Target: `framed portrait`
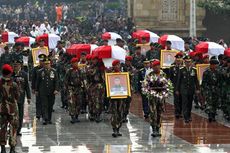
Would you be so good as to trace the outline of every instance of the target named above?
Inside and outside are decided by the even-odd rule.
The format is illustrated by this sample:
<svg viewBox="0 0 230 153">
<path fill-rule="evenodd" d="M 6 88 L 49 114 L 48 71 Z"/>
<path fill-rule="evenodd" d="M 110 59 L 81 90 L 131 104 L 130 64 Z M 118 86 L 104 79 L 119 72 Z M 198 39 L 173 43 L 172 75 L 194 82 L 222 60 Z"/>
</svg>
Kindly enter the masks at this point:
<svg viewBox="0 0 230 153">
<path fill-rule="evenodd" d="M 146 55 L 146 52 L 150 50 L 151 49 L 150 44 L 151 43 L 148 43 L 144 44 L 139 44 L 135 45 L 138 47 L 139 45 L 141 48 L 141 53 L 142 55 Z"/>
<path fill-rule="evenodd" d="M 204 71 L 211 65 L 209 64 L 198 64 L 196 65 L 197 71 L 197 75 L 200 85 L 202 83 L 203 75 Z"/>
<path fill-rule="evenodd" d="M 32 49 L 32 54 L 34 66 L 40 65 L 39 64 L 39 60 L 38 56 L 41 54 L 44 54 L 48 56 L 49 54 L 48 48 L 46 47 L 42 47 L 44 48 L 36 48 Z"/>
<path fill-rule="evenodd" d="M 169 67 L 174 63 L 176 54 L 180 51 L 174 50 L 161 50 L 161 68 L 167 68 Z"/>
<path fill-rule="evenodd" d="M 106 83 L 106 85 L 107 97 L 111 97 L 111 99 L 117 99 L 128 98 L 126 97 L 131 96 L 131 92 L 130 83 L 129 73 L 125 72 L 120 72 L 122 73 L 105 73 Z"/>
</svg>

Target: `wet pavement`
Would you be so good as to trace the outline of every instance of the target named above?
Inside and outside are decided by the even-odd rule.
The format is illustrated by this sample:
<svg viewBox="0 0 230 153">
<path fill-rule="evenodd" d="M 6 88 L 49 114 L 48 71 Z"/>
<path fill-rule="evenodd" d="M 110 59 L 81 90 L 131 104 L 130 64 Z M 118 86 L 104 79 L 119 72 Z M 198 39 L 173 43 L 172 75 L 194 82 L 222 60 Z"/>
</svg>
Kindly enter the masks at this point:
<svg viewBox="0 0 230 153">
<path fill-rule="evenodd" d="M 151 129 L 148 122 L 142 118 L 142 111 L 140 97 L 134 94 L 128 123 L 123 125 L 121 129 L 122 137 L 116 138 L 111 138 L 112 131 L 108 114 L 103 114 L 102 116 L 104 120 L 100 123 L 90 122 L 87 115 L 84 114 L 80 116 L 80 123 L 72 124 L 70 123 L 70 119 L 67 112 L 60 108 L 60 98 L 56 97 L 55 111 L 53 114 L 53 124 L 44 126 L 41 121 L 37 121 L 34 116 L 35 112 L 34 104 L 29 105 L 25 104 L 25 111 L 24 124 L 22 130 L 22 137 L 18 138 L 17 152 L 20 153 L 156 153 L 176 152 L 181 153 L 187 152 L 192 153 L 199 152 L 201 153 L 230 152 L 230 128 L 221 120 L 221 116 L 218 117 L 219 123 L 209 123 L 206 118 L 206 116 L 199 111 L 195 110 L 192 116 L 193 120 L 191 124 L 184 124 L 183 119 L 175 120 L 173 113 L 174 112 L 173 107 L 170 103 L 166 103 L 166 109 L 163 115 L 162 124 L 162 138 L 151 138 Z M 172 102 L 171 98 L 168 102 Z"/>
</svg>

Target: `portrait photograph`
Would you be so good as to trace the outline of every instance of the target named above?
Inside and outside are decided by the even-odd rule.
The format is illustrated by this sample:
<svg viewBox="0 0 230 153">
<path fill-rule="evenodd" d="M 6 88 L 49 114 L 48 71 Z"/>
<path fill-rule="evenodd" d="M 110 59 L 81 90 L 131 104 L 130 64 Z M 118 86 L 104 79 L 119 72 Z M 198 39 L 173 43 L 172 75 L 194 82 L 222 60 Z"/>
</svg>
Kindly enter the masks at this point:
<svg viewBox="0 0 230 153">
<path fill-rule="evenodd" d="M 44 54 L 48 56 L 49 54 L 48 48 L 46 47 L 42 48 L 36 48 L 32 49 L 32 53 L 34 66 L 37 66 L 39 64 L 39 60 L 38 56 L 41 54 Z"/>
<path fill-rule="evenodd" d="M 141 48 L 141 53 L 142 55 L 146 55 L 146 52 L 150 50 L 151 49 L 150 44 L 151 43 L 148 43 L 144 44 L 139 44 L 135 45 L 138 47 L 139 45 Z"/>
<path fill-rule="evenodd" d="M 167 68 L 171 66 L 174 62 L 175 60 L 175 55 L 180 51 L 172 50 L 162 50 L 161 53 L 161 68 Z"/>
<path fill-rule="evenodd" d="M 198 79 L 201 85 L 202 82 L 203 76 L 204 71 L 209 67 L 209 64 L 198 64 L 196 65 L 197 71 Z"/>
<path fill-rule="evenodd" d="M 127 73 L 106 73 L 106 82 L 107 96 L 112 98 L 128 98 L 126 97 L 131 96 L 130 91 L 130 87 L 129 74 Z"/>
</svg>

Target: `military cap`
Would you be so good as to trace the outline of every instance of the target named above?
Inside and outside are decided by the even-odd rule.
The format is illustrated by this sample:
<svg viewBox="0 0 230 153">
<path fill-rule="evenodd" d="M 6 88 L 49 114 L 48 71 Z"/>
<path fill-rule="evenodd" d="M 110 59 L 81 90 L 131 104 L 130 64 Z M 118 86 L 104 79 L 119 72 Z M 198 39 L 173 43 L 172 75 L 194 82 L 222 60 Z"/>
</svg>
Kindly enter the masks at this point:
<svg viewBox="0 0 230 153">
<path fill-rule="evenodd" d="M 160 65 L 160 61 L 159 60 L 155 60 L 151 63 L 153 67 L 154 66 Z"/>
<path fill-rule="evenodd" d="M 73 58 L 72 58 L 70 62 L 73 63 L 75 63 L 79 61 L 79 59 L 75 57 Z"/>
<path fill-rule="evenodd" d="M 38 57 L 40 61 L 44 61 L 42 60 L 47 56 L 45 54 L 42 54 L 38 55 Z"/>
<path fill-rule="evenodd" d="M 178 52 L 175 56 L 175 58 L 183 58 L 183 53 L 182 52 Z"/>
<path fill-rule="evenodd" d="M 20 59 L 15 59 L 13 62 L 13 64 L 23 64 L 23 61 Z"/>
<path fill-rule="evenodd" d="M 146 63 L 144 64 L 151 63 L 149 62 L 151 61 L 146 58 L 143 62 L 144 63 Z"/>
<path fill-rule="evenodd" d="M 4 75 L 8 75 L 12 73 L 13 73 L 13 68 L 8 64 L 4 64 L 2 67 L 2 74 Z"/>
<path fill-rule="evenodd" d="M 192 60 L 190 56 L 186 55 L 183 59 L 186 61 L 191 61 Z"/>
<path fill-rule="evenodd" d="M 216 59 L 212 59 L 209 61 L 210 65 L 218 65 L 219 63 L 220 62 Z"/>
<path fill-rule="evenodd" d="M 117 66 L 115 65 L 120 64 L 120 60 L 115 60 L 112 62 L 112 66 Z"/>
<path fill-rule="evenodd" d="M 49 64 L 51 61 L 51 60 L 47 55 L 43 60 L 43 61 L 45 64 Z"/>
<path fill-rule="evenodd" d="M 127 61 L 132 61 L 133 59 L 133 57 L 131 56 L 126 56 L 125 59 Z"/>
</svg>

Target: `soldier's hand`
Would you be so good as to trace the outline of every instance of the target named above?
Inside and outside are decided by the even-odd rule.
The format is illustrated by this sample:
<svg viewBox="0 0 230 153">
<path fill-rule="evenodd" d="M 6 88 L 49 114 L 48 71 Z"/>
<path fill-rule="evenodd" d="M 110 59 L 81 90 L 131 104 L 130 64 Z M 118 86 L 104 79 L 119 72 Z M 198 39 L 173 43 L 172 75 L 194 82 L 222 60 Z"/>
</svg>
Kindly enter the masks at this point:
<svg viewBox="0 0 230 153">
<path fill-rule="evenodd" d="M 177 94 L 175 95 L 179 95 L 179 91 L 174 92 Z"/>
<path fill-rule="evenodd" d="M 196 94 L 200 94 L 200 90 L 196 90 Z"/>
<path fill-rule="evenodd" d="M 59 91 L 55 90 L 54 93 L 56 95 L 59 93 L 57 92 Z"/>
<path fill-rule="evenodd" d="M 30 104 L 31 103 L 31 99 L 27 99 L 27 103 Z"/>
</svg>

